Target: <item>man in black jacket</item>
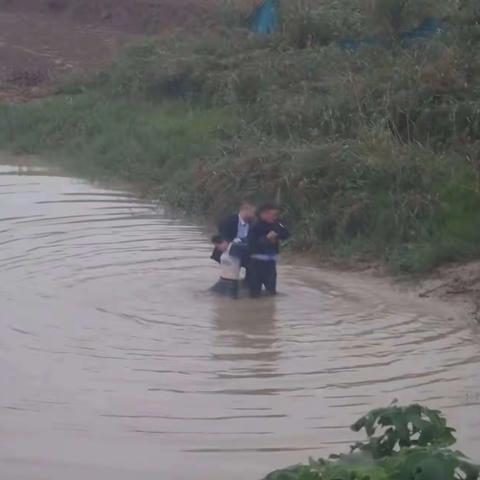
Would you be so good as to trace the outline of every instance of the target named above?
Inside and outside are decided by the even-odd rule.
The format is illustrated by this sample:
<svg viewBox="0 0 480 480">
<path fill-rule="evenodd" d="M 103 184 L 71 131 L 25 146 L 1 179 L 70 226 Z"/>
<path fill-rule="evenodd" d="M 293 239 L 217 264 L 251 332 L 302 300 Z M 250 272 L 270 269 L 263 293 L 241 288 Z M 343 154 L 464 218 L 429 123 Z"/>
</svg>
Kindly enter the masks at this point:
<svg viewBox="0 0 480 480">
<path fill-rule="evenodd" d="M 230 215 L 221 221 L 218 226 L 218 232 L 221 237 L 229 243 L 236 242 L 246 242 L 249 232 L 251 224 L 255 217 L 256 211 L 255 205 L 249 201 L 243 201 L 237 214 Z M 212 259 L 219 263 L 222 252 L 215 248 L 212 253 L 211 258 Z"/>
<path fill-rule="evenodd" d="M 261 296 L 262 287 L 264 286 L 268 295 L 276 295 L 277 277 L 276 263 L 279 252 L 279 245 L 281 241 L 288 239 L 289 233 L 285 226 L 280 223 L 278 219 L 279 213 L 279 207 L 272 204 L 267 204 L 259 208 L 258 215 L 259 220 L 252 226 L 249 232 L 248 241 L 250 257 L 248 269 L 249 273 L 248 278 L 248 282 L 251 296 L 254 298 Z"/>
</svg>

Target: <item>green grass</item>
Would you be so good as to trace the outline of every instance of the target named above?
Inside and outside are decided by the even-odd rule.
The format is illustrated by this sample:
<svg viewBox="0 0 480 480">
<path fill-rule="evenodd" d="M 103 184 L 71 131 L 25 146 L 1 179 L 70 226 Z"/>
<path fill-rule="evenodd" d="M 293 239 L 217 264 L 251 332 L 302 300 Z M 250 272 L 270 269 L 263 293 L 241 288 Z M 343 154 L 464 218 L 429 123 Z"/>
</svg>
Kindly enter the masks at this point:
<svg viewBox="0 0 480 480">
<path fill-rule="evenodd" d="M 85 93 L 74 97 L 62 95 L 28 105 L 4 107 L 0 110 L 3 126 L 0 133 L 0 142 L 16 152 L 52 154 L 56 160 L 61 162 L 78 173 L 108 178 L 121 178 L 147 186 L 155 186 L 183 169 L 191 169 L 195 160 L 213 153 L 220 125 L 232 122 L 232 116 L 224 109 L 197 110 L 181 104 L 164 104 L 161 108 L 153 107 L 146 102 L 136 102 L 126 99 L 112 101 L 92 93 Z"/>
<path fill-rule="evenodd" d="M 158 40 L 152 39 L 129 47 L 109 70 L 86 81 L 70 81 L 59 89 L 58 95 L 32 104 L 0 106 L 0 148 L 42 154 L 83 175 L 126 179 L 162 196 L 162 200 L 191 212 L 214 214 L 234 208 L 243 196 L 281 200 L 295 234 L 291 246 L 349 258 L 382 259 L 395 270 L 420 274 L 446 262 L 480 257 L 480 48 L 480 14 L 476 2 L 437 2 L 438 13 L 449 16 L 449 32 L 405 50 L 396 42 L 395 28 L 413 26 L 431 7 L 428 1 L 408 2 L 390 0 L 388 10 L 373 1 L 371 8 L 355 0 L 332 0 L 298 9 L 294 1 L 284 12 L 285 24 L 280 34 L 267 38 L 251 36 L 240 29 L 218 29 L 194 37 L 185 32 Z M 366 47 L 354 54 L 337 47 L 336 40 L 349 31 L 362 36 L 370 32 L 374 23 L 377 32 L 392 39 L 391 49 Z M 299 38 L 314 38 L 313 48 L 304 48 Z M 222 14 L 233 13 L 235 1 Z M 407 7 L 398 11 L 398 3 Z"/>
</svg>

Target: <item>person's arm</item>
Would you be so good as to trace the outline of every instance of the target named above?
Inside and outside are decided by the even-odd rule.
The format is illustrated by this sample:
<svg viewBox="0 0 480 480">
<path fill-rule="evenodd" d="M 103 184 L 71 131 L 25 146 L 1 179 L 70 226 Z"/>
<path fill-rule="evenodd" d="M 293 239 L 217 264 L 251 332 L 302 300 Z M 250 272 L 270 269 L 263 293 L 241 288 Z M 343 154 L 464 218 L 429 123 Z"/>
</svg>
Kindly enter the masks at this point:
<svg viewBox="0 0 480 480">
<path fill-rule="evenodd" d="M 265 228 L 262 228 L 262 225 L 258 225 L 256 231 L 256 240 L 258 244 L 262 247 L 266 247 L 271 245 L 274 240 L 271 235 L 270 231 L 265 231 Z"/>
<path fill-rule="evenodd" d="M 278 222 L 275 227 L 275 231 L 277 235 L 278 240 L 282 241 L 286 240 L 290 237 L 290 233 L 286 227 L 280 222 Z"/>
<path fill-rule="evenodd" d="M 214 248 L 210 257 L 212 260 L 218 263 L 220 263 L 220 259 L 222 254 L 222 252 L 216 248 Z"/>
<path fill-rule="evenodd" d="M 247 235 L 247 240 L 248 250 L 250 254 L 255 253 L 255 252 L 257 248 L 257 242 L 256 225 L 252 225 L 249 230 L 248 237 Z"/>
<path fill-rule="evenodd" d="M 268 230 L 267 233 L 261 224 L 256 224 L 251 227 L 248 238 L 248 241 L 250 253 L 262 253 L 266 250 L 271 246 L 273 242 L 268 236 Z"/>
<path fill-rule="evenodd" d="M 247 249 L 247 245 L 244 243 L 231 243 L 229 247 L 229 254 L 233 257 L 240 259 L 244 258 Z"/>
</svg>

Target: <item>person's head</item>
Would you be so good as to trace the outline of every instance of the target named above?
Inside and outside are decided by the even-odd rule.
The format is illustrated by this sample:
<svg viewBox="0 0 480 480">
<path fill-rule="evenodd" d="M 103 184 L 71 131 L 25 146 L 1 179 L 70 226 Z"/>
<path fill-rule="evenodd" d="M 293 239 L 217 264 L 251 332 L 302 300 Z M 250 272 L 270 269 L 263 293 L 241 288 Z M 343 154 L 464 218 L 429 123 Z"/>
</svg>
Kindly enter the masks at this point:
<svg viewBox="0 0 480 480">
<path fill-rule="evenodd" d="M 259 219 L 268 223 L 274 223 L 278 221 L 279 213 L 280 209 L 278 205 L 273 204 L 269 203 L 270 204 L 265 204 L 261 206 L 258 210 L 258 215 Z"/>
<path fill-rule="evenodd" d="M 213 236 L 211 240 L 213 244 L 219 251 L 224 252 L 228 249 L 229 242 L 222 238 L 222 236 L 217 234 Z"/>
<path fill-rule="evenodd" d="M 246 200 L 241 203 L 239 211 L 239 214 L 244 221 L 246 222 L 250 222 L 255 219 L 256 211 L 256 206 L 250 201 Z"/>
</svg>

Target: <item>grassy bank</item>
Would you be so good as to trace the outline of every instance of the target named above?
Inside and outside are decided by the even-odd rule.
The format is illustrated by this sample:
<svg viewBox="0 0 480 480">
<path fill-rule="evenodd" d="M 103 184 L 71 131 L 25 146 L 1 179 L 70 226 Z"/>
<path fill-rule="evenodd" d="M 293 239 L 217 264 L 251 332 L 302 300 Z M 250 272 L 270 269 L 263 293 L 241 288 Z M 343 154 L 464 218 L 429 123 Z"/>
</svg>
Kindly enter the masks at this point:
<svg viewBox="0 0 480 480">
<path fill-rule="evenodd" d="M 232 208 L 242 196 L 281 200 L 295 232 L 294 248 L 311 249 L 338 256 L 383 259 L 396 270 L 421 273 L 445 262 L 480 257 L 480 44 L 479 9 L 475 2 L 435 2 L 435 12 L 447 19 L 448 29 L 432 38 L 404 46 L 398 32 L 417 24 L 432 8 L 431 2 L 365 2 L 335 0 L 318 3 L 301 2 L 283 11 L 283 27 L 278 35 L 267 38 L 252 37 L 236 24 L 243 16 L 236 13 L 234 1 L 220 11 L 225 26 L 191 38 L 186 32 L 132 46 L 110 69 L 86 82 L 68 82 L 55 96 L 36 103 L 0 107 L 0 148 L 45 155 L 82 174 L 126 179 L 138 183 L 175 206 L 193 212 L 217 213 Z M 373 34 L 388 40 L 388 46 L 367 44 L 352 52 L 340 46 L 347 35 L 360 39 Z"/>
</svg>

